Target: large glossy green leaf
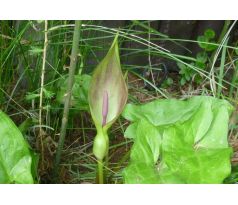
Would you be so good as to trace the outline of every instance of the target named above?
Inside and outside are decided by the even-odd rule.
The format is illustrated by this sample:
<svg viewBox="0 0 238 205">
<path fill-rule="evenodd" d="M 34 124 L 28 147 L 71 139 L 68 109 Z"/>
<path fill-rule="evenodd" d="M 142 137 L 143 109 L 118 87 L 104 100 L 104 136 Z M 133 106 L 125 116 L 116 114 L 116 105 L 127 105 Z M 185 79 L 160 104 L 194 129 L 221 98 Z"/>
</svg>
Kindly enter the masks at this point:
<svg viewBox="0 0 238 205">
<path fill-rule="evenodd" d="M 9 117 L 4 113 L 0 110 L 0 183 L 34 183 L 33 178 L 31 172 L 32 158 L 27 144 L 19 130 Z"/>
<path fill-rule="evenodd" d="M 175 99 L 166 100 L 160 99 L 159 100 L 153 101 L 147 104 L 139 106 L 135 105 L 129 104 L 125 107 L 124 111 L 122 114 L 125 118 L 133 122 L 136 121 L 140 120 L 141 118 L 147 120 L 152 124 L 155 126 L 172 124 L 176 122 L 181 122 L 181 123 L 189 119 L 197 109 L 200 105 L 200 101 L 198 102 L 194 100 L 191 100 L 189 104 L 185 101 L 179 101 Z"/>
<path fill-rule="evenodd" d="M 186 142 L 180 130 L 175 127 L 171 127 L 165 130 L 163 136 L 164 138 L 163 143 L 162 160 L 169 168 L 172 173 L 183 181 L 183 183 L 221 183 L 229 175 L 231 166 L 230 165 L 231 148 L 228 148 L 224 143 L 223 148 L 215 148 L 217 147 L 210 148 L 206 147 L 202 147 L 195 145 L 191 145 Z"/>
<path fill-rule="evenodd" d="M 205 96 L 201 97 L 194 97 L 185 101 L 171 99 L 159 100 L 143 105 L 128 105 L 122 115 L 133 122 L 125 132 L 130 138 L 134 138 L 134 143 L 131 153 L 131 159 L 129 165 L 124 171 L 124 179 L 126 183 L 221 183 L 229 175 L 231 167 L 230 160 L 232 149 L 228 146 L 227 137 L 229 116 L 232 110 L 232 106 L 227 101 Z"/>
<path fill-rule="evenodd" d="M 158 183 L 158 178 L 159 176 L 154 166 L 158 159 L 160 150 L 161 142 L 161 136 L 158 129 L 147 121 L 142 119 L 138 122 L 138 127 L 140 127 L 140 129 L 136 129 L 136 133 L 137 137 L 135 138 L 134 147 L 131 152 L 131 163 L 126 170 L 125 174 L 124 176 L 126 181 L 130 181 L 130 183 Z"/>
<path fill-rule="evenodd" d="M 159 156 L 161 143 L 161 136 L 158 129 L 156 129 L 156 127 L 152 125 L 148 122 L 144 120 L 141 120 L 138 124 L 139 129 L 137 129 L 137 137 L 135 140 L 135 142 L 137 149 L 133 149 L 131 152 L 131 157 L 133 161 L 146 163 L 151 165 L 157 162 Z"/>
</svg>

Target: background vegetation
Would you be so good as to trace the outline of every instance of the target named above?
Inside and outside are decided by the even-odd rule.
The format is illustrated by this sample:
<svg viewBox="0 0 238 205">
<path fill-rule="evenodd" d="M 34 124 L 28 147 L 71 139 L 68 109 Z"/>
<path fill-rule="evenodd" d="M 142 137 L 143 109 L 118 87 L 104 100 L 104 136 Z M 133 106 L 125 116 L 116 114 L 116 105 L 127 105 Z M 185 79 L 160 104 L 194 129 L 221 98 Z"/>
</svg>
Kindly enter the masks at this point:
<svg viewBox="0 0 238 205">
<path fill-rule="evenodd" d="M 231 176 L 226 179 L 224 183 L 236 183 L 238 175 L 237 169 L 238 156 L 236 152 L 238 150 L 237 125 L 238 63 L 237 34 L 238 30 L 236 21 L 82 21 L 78 46 L 79 50 L 78 54 L 79 60 L 76 65 L 75 76 L 75 83 L 73 87 L 68 125 L 59 168 L 59 177 L 56 183 L 95 183 L 96 161 L 92 153 L 92 145 L 96 130 L 90 117 L 87 99 L 87 92 L 92 71 L 105 55 L 108 50 L 115 35 L 119 31 L 119 46 L 122 68 L 128 85 L 129 93 L 128 101 L 137 104 L 151 101 L 158 98 L 174 98 L 184 99 L 196 95 L 209 95 L 228 100 L 236 108 L 229 123 L 229 141 L 234 151 L 232 160 L 233 168 Z M 58 145 L 65 98 L 64 94 L 67 88 L 67 81 L 74 30 L 74 21 L 0 21 L 0 109 L 9 115 L 21 131 L 34 152 L 38 153 L 38 162 L 36 181 L 40 183 L 53 183 L 53 169 Z M 129 122 L 121 118 L 113 126 L 109 133 L 110 143 L 108 164 L 106 170 L 108 177 L 108 183 L 122 183 L 121 171 L 128 163 L 132 140 L 124 138 L 124 134 Z"/>
</svg>

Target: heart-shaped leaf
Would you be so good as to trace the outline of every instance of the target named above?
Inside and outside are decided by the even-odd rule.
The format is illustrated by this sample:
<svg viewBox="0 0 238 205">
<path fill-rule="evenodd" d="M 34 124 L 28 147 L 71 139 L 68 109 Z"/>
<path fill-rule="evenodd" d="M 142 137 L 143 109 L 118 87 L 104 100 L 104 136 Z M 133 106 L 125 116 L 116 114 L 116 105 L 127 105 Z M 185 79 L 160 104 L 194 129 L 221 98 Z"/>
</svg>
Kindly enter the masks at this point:
<svg viewBox="0 0 238 205">
<path fill-rule="evenodd" d="M 232 151 L 227 142 L 228 122 L 232 107 L 227 101 L 205 96 L 201 97 L 194 97 L 185 101 L 171 99 L 159 100 L 143 105 L 130 105 L 126 106 L 123 116 L 134 123 L 128 127 L 129 131 L 125 131 L 135 140 L 131 151 L 131 159 L 129 165 L 125 169 L 123 173 L 124 179 L 126 183 L 222 183 L 224 179 L 228 176 L 231 170 L 230 158 Z"/>
<path fill-rule="evenodd" d="M 33 178 L 31 173 L 32 163 L 32 159 L 30 151 L 27 144 L 19 130 L 9 117 L 4 113 L 0 110 L 0 183 L 22 183 L 26 184 L 30 183 L 34 183 Z"/>
</svg>

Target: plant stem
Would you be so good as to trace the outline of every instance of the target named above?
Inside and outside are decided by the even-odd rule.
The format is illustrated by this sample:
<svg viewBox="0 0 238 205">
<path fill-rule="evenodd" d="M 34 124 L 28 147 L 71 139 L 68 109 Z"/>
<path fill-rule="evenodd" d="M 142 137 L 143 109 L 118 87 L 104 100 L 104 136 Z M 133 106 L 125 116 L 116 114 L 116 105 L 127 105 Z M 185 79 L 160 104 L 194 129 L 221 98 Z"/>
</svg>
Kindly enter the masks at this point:
<svg viewBox="0 0 238 205">
<path fill-rule="evenodd" d="M 102 160 L 98 160 L 98 178 L 99 184 L 103 184 L 104 183 L 103 168 L 103 161 Z"/>
<path fill-rule="evenodd" d="M 234 61 L 233 63 L 232 58 L 228 50 L 228 56 L 233 66 L 234 72 L 233 70 L 233 75 L 230 87 L 229 94 L 229 98 L 232 98 L 233 93 L 235 85 L 236 87 L 237 85 L 236 81 L 238 78 L 238 64 L 234 64 Z M 234 97 L 235 100 L 237 97 L 237 92 Z"/>
<path fill-rule="evenodd" d="M 231 23 L 231 21 L 229 20 L 225 20 L 225 22 L 222 30 L 218 40 L 218 43 L 221 43 L 228 30 Z"/>
<path fill-rule="evenodd" d="M 44 82 L 45 72 L 46 58 L 48 42 L 48 32 L 47 34 L 48 26 L 48 22 L 46 19 L 45 22 L 44 34 L 45 34 L 44 40 L 43 57 L 42 68 L 41 73 L 41 77 L 40 94 L 39 111 L 39 137 L 41 148 L 41 164 L 43 168 L 44 160 L 44 151 L 43 138 L 42 121 L 43 102 L 43 96 Z"/>
<path fill-rule="evenodd" d="M 211 61 L 209 65 L 210 70 L 210 74 L 209 75 L 211 76 L 210 81 L 211 89 L 214 97 L 217 96 L 216 93 L 216 84 L 214 72 L 214 67 L 217 59 L 221 50 L 224 45 L 224 42 L 227 40 L 228 36 L 233 28 L 237 21 L 235 20 L 229 28 L 230 21 L 225 21 L 225 25 L 224 26 L 221 34 L 219 38 L 219 42 L 220 40 L 222 41 L 218 43 L 220 44 L 217 50 L 213 52 L 212 56 L 211 57 Z"/>
<path fill-rule="evenodd" d="M 226 51 L 226 47 L 228 40 L 229 39 L 227 39 L 224 44 L 222 51 L 222 55 L 220 64 L 219 75 L 219 83 L 217 91 L 217 97 L 220 98 L 221 96 L 222 88 L 222 84 L 225 66 Z"/>
<path fill-rule="evenodd" d="M 59 165 L 61 158 L 62 151 L 65 139 L 66 131 L 68 120 L 69 109 L 70 105 L 72 90 L 73 85 L 74 81 L 75 67 L 76 69 L 77 60 L 79 52 L 79 45 L 81 24 L 81 21 L 77 20 L 79 21 L 75 21 L 72 50 L 71 54 L 69 72 L 68 82 L 67 91 L 65 95 L 65 99 L 64 108 L 63 114 L 61 127 L 59 140 L 57 149 L 56 154 L 56 158 L 54 168 L 54 180 L 57 180 L 59 175 L 58 174 Z"/>
<path fill-rule="evenodd" d="M 223 27 L 217 43 L 219 44 L 221 43 L 229 28 L 229 26 L 231 22 L 230 20 L 227 20 L 224 22 L 224 26 Z M 216 54 L 216 50 L 214 51 L 213 52 L 211 57 L 211 61 L 209 65 L 209 69 L 212 65 L 213 61 Z"/>
</svg>

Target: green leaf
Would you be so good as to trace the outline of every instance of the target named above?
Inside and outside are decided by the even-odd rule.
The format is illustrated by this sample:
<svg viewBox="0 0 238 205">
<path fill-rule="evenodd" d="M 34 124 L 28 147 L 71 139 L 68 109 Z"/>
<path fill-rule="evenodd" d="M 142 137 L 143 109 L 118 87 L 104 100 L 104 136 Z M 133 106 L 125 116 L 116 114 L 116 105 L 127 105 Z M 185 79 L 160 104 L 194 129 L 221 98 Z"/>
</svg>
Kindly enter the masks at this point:
<svg viewBox="0 0 238 205">
<path fill-rule="evenodd" d="M 202 63 L 206 63 L 208 58 L 207 53 L 205 52 L 199 52 L 196 56 L 197 62 Z"/>
<path fill-rule="evenodd" d="M 75 81 L 72 89 L 71 106 L 72 106 L 79 110 L 89 110 L 88 97 L 88 92 L 91 80 L 91 76 L 86 74 L 80 75 L 82 74 L 78 75 L 75 75 Z M 61 104 L 64 104 L 65 97 L 66 91 L 67 93 L 68 77 L 63 77 L 65 78 L 60 79 L 58 83 L 57 87 L 59 87 L 59 91 L 57 92 L 56 101 Z"/>
<path fill-rule="evenodd" d="M 31 170 L 32 176 L 35 182 L 38 182 L 39 181 L 38 172 L 38 167 L 40 156 L 41 155 L 34 152 L 34 151 L 30 149 L 30 151 L 32 158 L 32 163 Z"/>
<path fill-rule="evenodd" d="M 139 106 L 137 105 L 127 104 L 122 114 L 122 116 L 128 120 L 133 122 L 137 122 L 141 120 L 142 119 L 149 121 L 152 125 L 157 126 L 166 125 L 170 125 L 176 122 L 180 122 L 181 123 L 188 120 L 190 118 L 191 118 L 196 111 L 200 105 L 201 101 L 191 100 L 190 99 L 190 103 L 187 103 L 187 101 L 182 101 L 174 99 L 165 100 L 163 99 L 158 99 L 158 100 Z"/>
<path fill-rule="evenodd" d="M 198 84 L 200 84 L 202 82 L 203 78 L 198 74 L 197 73 L 194 77 L 194 82 Z"/>
<path fill-rule="evenodd" d="M 170 87 L 173 83 L 173 79 L 169 77 L 162 83 L 161 87 L 162 86 L 164 88 Z"/>
<path fill-rule="evenodd" d="M 178 62 L 177 65 L 180 69 L 181 70 L 182 70 L 186 69 L 186 65 L 182 63 Z"/>
<path fill-rule="evenodd" d="M 43 49 L 39 47 L 31 46 L 31 50 L 30 48 L 29 53 L 31 55 L 37 55 L 42 53 L 43 51 Z"/>
<path fill-rule="evenodd" d="M 158 129 L 146 120 L 141 120 L 138 124 L 137 128 L 139 127 L 141 128 L 137 129 L 135 143 L 137 145 L 137 149 L 133 149 L 131 152 L 131 159 L 134 161 L 141 162 L 154 165 L 153 164 L 157 162 L 159 156 L 161 140 L 161 137 Z M 140 151 L 143 150 L 143 152 Z"/>
<path fill-rule="evenodd" d="M 125 183 L 130 184 L 159 184 L 160 182 L 159 174 L 153 165 L 148 165 L 145 163 L 131 163 L 126 169 L 123 173 L 123 176 Z"/>
<path fill-rule="evenodd" d="M 228 109 L 230 109 L 230 105 L 226 101 L 223 101 L 219 102 L 215 102 L 210 106 L 214 106 L 212 108 L 213 112 L 213 116 L 212 120 L 211 125 L 205 136 L 201 139 L 197 145 L 197 146 L 201 147 L 212 148 L 219 148 L 228 147 L 227 134 L 228 136 L 228 127 L 229 115 L 230 113 Z M 208 110 L 204 109 L 204 112 L 208 112 Z M 208 116 L 208 113 L 203 117 Z"/>
<path fill-rule="evenodd" d="M 126 119 L 132 121 L 133 125 L 138 124 L 132 128 L 129 125 L 130 132 L 130 136 L 134 136 L 134 143 L 131 152 L 131 157 L 129 165 L 125 169 L 123 173 L 125 183 L 222 183 L 225 178 L 230 174 L 231 166 L 230 159 L 232 151 L 228 144 L 227 137 L 229 116 L 233 108 L 227 101 L 205 96 L 193 97 L 188 100 L 184 101 L 172 99 L 158 100 L 142 105 L 127 105 L 123 114 Z"/>
<path fill-rule="evenodd" d="M 43 89 L 44 96 L 46 99 L 50 99 L 56 94 L 54 92 L 47 90 L 44 88 Z"/>
<path fill-rule="evenodd" d="M 169 167 L 169 171 L 179 178 L 183 180 L 183 183 L 221 183 L 229 175 L 230 171 L 230 166 L 231 149 L 226 146 L 222 148 L 218 148 L 198 147 L 194 144 L 187 143 L 183 137 L 182 133 L 188 128 L 188 126 L 184 124 L 184 128 L 177 129 L 176 127 L 171 127 L 165 130 L 163 135 L 164 139 L 163 144 L 163 151 L 162 155 L 163 157 L 162 161 Z"/>
<path fill-rule="evenodd" d="M 20 124 L 18 128 L 20 132 L 24 135 L 25 135 L 25 134 L 29 128 L 29 127 L 33 125 L 33 121 L 32 118 L 28 118 Z"/>
<path fill-rule="evenodd" d="M 27 184 L 34 183 L 33 178 L 31 173 L 32 157 L 27 144 L 19 130 L 9 117 L 4 113 L 0 110 L 0 183 L 22 183 Z"/>
<path fill-rule="evenodd" d="M 206 64 L 198 61 L 196 63 L 196 67 L 200 67 L 199 68 L 204 70 L 206 68 Z"/>
<path fill-rule="evenodd" d="M 204 36 L 198 36 L 197 40 L 198 42 L 198 44 L 201 48 L 206 49 L 208 44 L 206 43 L 209 42 L 208 38 Z"/>
<path fill-rule="evenodd" d="M 238 48 L 234 49 L 237 56 L 238 54 Z"/>
<path fill-rule="evenodd" d="M 185 86 L 186 80 L 183 76 L 180 81 L 180 83 L 183 87 L 184 84 Z"/>
<path fill-rule="evenodd" d="M 40 94 L 36 94 L 28 92 L 26 96 L 25 97 L 26 100 L 29 101 L 34 99 L 39 98 Z"/>
<path fill-rule="evenodd" d="M 155 169 L 154 165 L 157 161 L 159 157 L 160 151 L 161 137 L 159 132 L 156 127 L 152 125 L 148 122 L 145 120 L 141 120 L 138 124 L 139 129 L 137 129 L 135 141 L 134 148 L 131 153 L 131 165 L 129 165 L 126 169 L 124 173 L 126 183 L 157 183 L 158 181 L 158 174 Z M 139 170 L 136 173 L 135 170 Z"/>
<path fill-rule="evenodd" d="M 214 30 L 210 29 L 206 29 L 204 33 L 204 36 L 208 38 L 208 39 L 212 39 L 215 38 L 215 34 Z"/>
<path fill-rule="evenodd" d="M 138 124 L 139 123 L 132 123 L 132 124 L 128 126 L 124 134 L 125 137 L 130 139 L 131 138 L 132 139 L 136 137 L 136 132 Z"/>
<path fill-rule="evenodd" d="M 215 41 L 210 41 L 210 39 L 208 37 L 204 36 L 198 36 L 197 41 L 198 41 L 198 45 L 206 51 L 210 51 L 214 50 L 219 46 L 215 45 L 209 44 L 212 43 L 216 44 L 215 43 Z"/>
<path fill-rule="evenodd" d="M 224 181 L 225 184 L 237 184 L 238 182 L 238 165 L 236 165 L 232 167 L 232 172 L 231 173 Z"/>
<path fill-rule="evenodd" d="M 187 82 L 188 81 L 191 79 L 191 75 L 188 71 L 184 76 Z"/>
<path fill-rule="evenodd" d="M 216 45 L 208 44 L 206 48 L 206 51 L 211 51 L 215 50 L 218 46 Z M 213 44 L 217 43 L 214 41 L 210 41 L 210 43 L 215 43 Z"/>
<path fill-rule="evenodd" d="M 173 79 L 169 77 L 168 77 L 166 81 L 167 85 L 169 86 L 173 84 Z"/>
</svg>

